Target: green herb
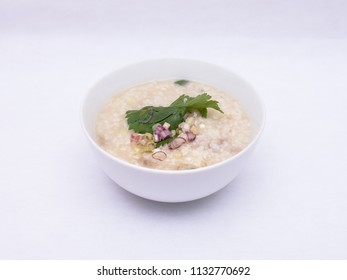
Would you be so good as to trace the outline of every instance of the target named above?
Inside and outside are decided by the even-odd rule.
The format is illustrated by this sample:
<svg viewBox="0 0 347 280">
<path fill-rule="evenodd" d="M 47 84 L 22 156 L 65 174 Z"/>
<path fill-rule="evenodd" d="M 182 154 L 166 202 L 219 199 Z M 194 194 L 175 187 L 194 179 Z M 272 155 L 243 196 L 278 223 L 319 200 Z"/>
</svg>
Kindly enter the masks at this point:
<svg viewBox="0 0 347 280">
<path fill-rule="evenodd" d="M 182 86 L 184 86 L 188 83 L 190 82 L 187 80 L 181 79 L 183 80 L 178 80 L 174 82 L 176 84 Z"/>
<path fill-rule="evenodd" d="M 170 142 L 175 138 L 177 137 L 177 135 L 174 137 L 170 137 L 163 140 L 155 143 L 156 148 L 161 147 L 159 146 L 164 146 L 164 145 L 169 143 Z"/>
<path fill-rule="evenodd" d="M 206 93 L 204 93 L 195 97 L 191 97 L 187 95 L 182 95 L 177 99 L 168 107 L 158 106 L 146 106 L 139 110 L 130 110 L 126 112 L 126 116 L 129 129 L 133 129 L 137 133 L 152 133 L 154 124 L 163 124 L 166 122 L 170 124 L 170 129 L 173 130 L 177 128 L 180 123 L 184 122 L 184 114 L 194 111 L 198 111 L 205 119 L 207 116 L 207 108 L 211 108 L 223 113 L 223 112 L 218 105 L 218 101 L 211 100 L 211 96 Z"/>
</svg>

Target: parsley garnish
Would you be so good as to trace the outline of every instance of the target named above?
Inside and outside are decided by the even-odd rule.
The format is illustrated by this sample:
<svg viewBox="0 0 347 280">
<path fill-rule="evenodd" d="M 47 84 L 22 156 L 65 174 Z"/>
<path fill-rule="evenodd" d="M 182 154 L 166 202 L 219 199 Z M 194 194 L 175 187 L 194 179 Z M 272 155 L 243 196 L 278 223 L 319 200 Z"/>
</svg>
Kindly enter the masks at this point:
<svg viewBox="0 0 347 280">
<path fill-rule="evenodd" d="M 133 129 L 137 133 L 152 133 L 154 124 L 163 124 L 166 122 L 170 124 L 170 129 L 174 130 L 178 127 L 180 123 L 184 122 L 184 118 L 185 114 L 194 111 L 198 111 L 202 117 L 207 118 L 207 108 L 211 108 L 223 113 L 223 111 L 219 108 L 218 101 L 211 100 L 211 96 L 206 93 L 204 93 L 195 97 L 191 97 L 187 95 L 182 95 L 177 99 L 168 107 L 158 106 L 146 106 L 139 110 L 130 110 L 126 112 L 126 116 L 129 129 Z"/>
</svg>

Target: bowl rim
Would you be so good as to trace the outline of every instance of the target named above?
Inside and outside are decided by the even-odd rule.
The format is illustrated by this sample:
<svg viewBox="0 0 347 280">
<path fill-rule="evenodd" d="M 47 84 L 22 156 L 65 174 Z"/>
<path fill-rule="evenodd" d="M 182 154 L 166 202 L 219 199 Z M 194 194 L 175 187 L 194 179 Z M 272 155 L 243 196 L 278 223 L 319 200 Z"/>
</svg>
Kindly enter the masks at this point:
<svg viewBox="0 0 347 280">
<path fill-rule="evenodd" d="M 215 169 L 230 162 L 235 160 L 240 157 L 253 147 L 260 137 L 263 132 L 265 126 L 266 118 L 265 105 L 263 100 L 251 84 L 242 77 L 225 67 L 213 63 L 195 59 L 175 58 L 169 57 L 171 58 L 148 59 L 122 66 L 103 76 L 95 82 L 83 96 L 80 108 L 80 123 L 85 135 L 94 148 L 100 152 L 109 159 L 141 172 L 145 172 L 155 174 L 170 174 L 174 175 L 185 174 L 192 174 L 204 172 Z M 262 115 L 262 120 L 259 127 L 258 132 L 254 135 L 252 139 L 245 148 L 235 155 L 224 160 L 207 166 L 193 169 L 173 170 L 158 169 L 137 165 L 127 162 L 127 161 L 112 155 L 100 147 L 100 145 L 92 138 L 87 129 L 84 120 L 84 111 L 87 100 L 94 90 L 94 88 L 107 79 L 113 76 L 117 72 L 129 67 L 135 67 L 140 64 L 154 62 L 159 62 L 161 61 L 179 61 L 191 63 L 202 63 L 208 66 L 214 67 L 229 73 L 243 82 L 251 89 L 258 99 Z"/>
</svg>

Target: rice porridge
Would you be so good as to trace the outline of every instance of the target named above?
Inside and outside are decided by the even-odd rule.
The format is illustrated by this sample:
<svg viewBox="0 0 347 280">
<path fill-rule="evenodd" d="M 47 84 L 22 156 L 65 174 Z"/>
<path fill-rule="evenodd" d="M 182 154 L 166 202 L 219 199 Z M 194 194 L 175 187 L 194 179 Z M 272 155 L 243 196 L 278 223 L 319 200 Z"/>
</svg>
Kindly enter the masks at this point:
<svg viewBox="0 0 347 280">
<path fill-rule="evenodd" d="M 178 80 L 160 80 L 145 83 L 128 88 L 116 94 L 108 101 L 97 115 L 96 124 L 96 131 L 97 141 L 104 150 L 116 157 L 133 164 L 150 168 L 172 170 L 193 169 L 208 166 L 225 160 L 237 154 L 249 144 L 251 137 L 251 125 L 246 113 L 239 103 L 232 96 L 213 86 L 194 81 Z M 158 123 L 151 124 L 154 119 L 158 119 Z M 192 105 L 187 110 L 185 104 Z"/>
</svg>

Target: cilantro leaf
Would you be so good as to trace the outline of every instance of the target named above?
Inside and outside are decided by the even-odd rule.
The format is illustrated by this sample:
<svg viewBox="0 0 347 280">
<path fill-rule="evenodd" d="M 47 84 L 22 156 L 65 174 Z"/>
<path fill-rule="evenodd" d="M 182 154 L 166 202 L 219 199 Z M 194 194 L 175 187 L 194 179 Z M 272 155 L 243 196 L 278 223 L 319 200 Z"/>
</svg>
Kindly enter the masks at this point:
<svg viewBox="0 0 347 280">
<path fill-rule="evenodd" d="M 176 129 L 180 123 L 184 122 L 184 115 L 189 112 L 198 111 L 205 119 L 207 116 L 207 108 L 211 108 L 223 113 L 218 104 L 219 101 L 211 100 L 211 96 L 206 93 L 204 93 L 195 97 L 191 97 L 187 95 L 182 95 L 167 107 L 159 106 L 146 106 L 139 110 L 128 110 L 126 113 L 126 117 L 129 129 L 133 129 L 136 133 L 152 133 L 154 124 L 163 124 L 166 122 L 170 124 L 170 129 Z"/>
<path fill-rule="evenodd" d="M 187 107 L 189 111 L 196 110 L 200 113 L 202 117 L 206 118 L 207 116 L 207 108 L 212 108 L 222 113 L 224 112 L 219 108 L 218 101 L 212 100 L 210 100 L 211 96 L 206 93 L 201 94 L 195 97 L 191 97 L 187 95 L 181 95 L 177 100 L 173 102 L 170 106 L 181 107 Z"/>
</svg>

